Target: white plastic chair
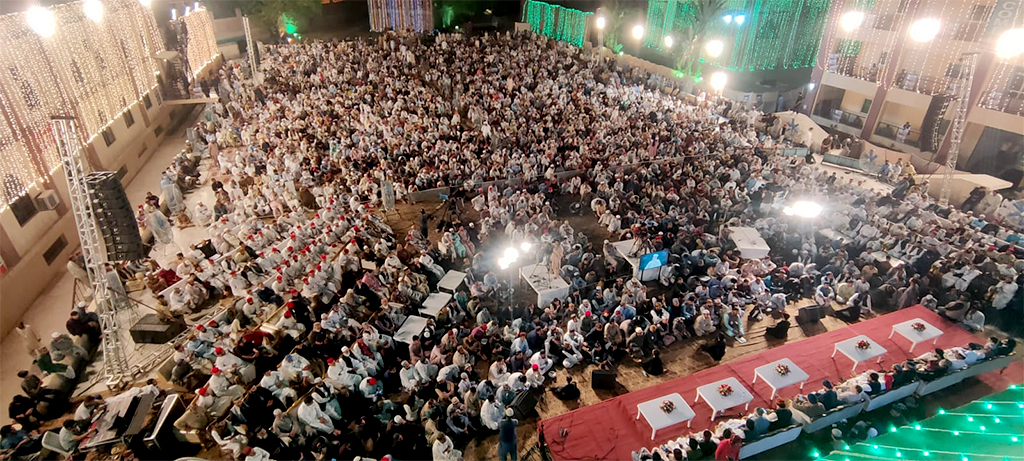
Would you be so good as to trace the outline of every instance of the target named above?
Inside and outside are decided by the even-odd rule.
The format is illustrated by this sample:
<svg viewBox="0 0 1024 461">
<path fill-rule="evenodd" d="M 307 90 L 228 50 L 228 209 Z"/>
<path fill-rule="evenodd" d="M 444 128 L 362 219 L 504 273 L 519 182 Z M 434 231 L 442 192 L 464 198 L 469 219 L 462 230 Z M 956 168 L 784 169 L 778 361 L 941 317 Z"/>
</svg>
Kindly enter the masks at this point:
<svg viewBox="0 0 1024 461">
<path fill-rule="evenodd" d="M 50 451 L 61 454 L 65 457 L 68 457 L 73 453 L 64 449 L 60 442 L 60 438 L 58 434 L 49 430 L 43 434 L 41 443 L 44 448 Z"/>
</svg>

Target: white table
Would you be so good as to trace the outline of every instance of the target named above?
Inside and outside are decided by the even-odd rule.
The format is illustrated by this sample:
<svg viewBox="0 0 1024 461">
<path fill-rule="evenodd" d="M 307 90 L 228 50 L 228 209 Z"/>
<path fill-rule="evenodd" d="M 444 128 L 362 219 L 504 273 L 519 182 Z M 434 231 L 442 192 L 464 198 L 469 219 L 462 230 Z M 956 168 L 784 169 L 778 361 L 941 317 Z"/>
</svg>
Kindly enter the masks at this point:
<svg viewBox="0 0 1024 461">
<path fill-rule="evenodd" d="M 450 269 L 438 283 L 438 289 L 454 293 L 463 282 L 467 275 L 466 273 Z"/>
<path fill-rule="evenodd" d="M 933 346 L 937 341 L 938 337 L 942 335 L 943 331 L 919 318 L 917 318 L 900 323 L 893 326 L 889 339 L 891 339 L 896 332 L 905 338 L 911 341 L 912 345 L 909 352 L 912 352 L 918 343 L 924 342 L 929 340 L 933 340 Z M 919 332 L 912 327 L 916 323 L 920 323 L 924 325 L 925 329 Z"/>
<path fill-rule="evenodd" d="M 836 342 L 832 356 L 834 358 L 837 352 L 841 352 L 855 363 L 850 371 L 855 371 L 858 365 L 873 358 L 878 357 L 878 363 L 880 363 L 883 355 L 888 351 L 865 335 L 860 335 L 837 343 Z M 862 350 L 857 348 L 857 343 L 862 340 L 867 341 L 870 345 L 869 349 Z"/>
<path fill-rule="evenodd" d="M 720 381 L 698 387 L 695 400 L 695 404 L 702 398 L 706 401 L 713 411 L 711 418 L 712 422 L 716 418 L 718 413 L 745 403 L 744 412 L 749 408 L 749 403 L 753 398 L 749 391 L 746 390 L 736 378 L 728 378 Z M 718 389 L 722 384 L 727 384 L 733 389 L 733 393 L 728 396 L 723 396 L 719 394 Z"/>
<path fill-rule="evenodd" d="M 411 316 L 407 317 L 400 328 L 396 332 L 393 337 L 394 340 L 411 345 L 412 337 L 416 335 L 420 335 L 423 331 L 427 323 L 427 319 L 412 314 Z"/>
<path fill-rule="evenodd" d="M 424 301 L 420 310 L 420 313 L 435 318 L 439 311 L 454 297 L 448 293 L 431 293 Z"/>
<path fill-rule="evenodd" d="M 755 375 L 752 381 L 752 384 L 757 382 L 758 377 L 764 380 L 773 390 L 769 401 L 773 400 L 778 390 L 796 384 L 800 384 L 801 391 L 809 375 L 801 369 L 791 360 L 784 358 L 754 369 Z M 776 367 L 781 364 L 788 366 L 790 371 L 787 375 L 783 376 L 776 371 Z"/>
<path fill-rule="evenodd" d="M 650 251 L 642 251 L 641 254 L 633 254 L 640 249 L 636 247 L 636 239 L 629 239 L 611 243 L 612 246 L 619 254 L 633 269 L 633 276 L 642 282 L 653 281 L 658 279 L 660 272 L 660 267 L 643 270 L 640 267 L 640 257 Z"/>
<path fill-rule="evenodd" d="M 652 433 L 651 440 L 654 440 L 657 431 L 686 421 L 689 428 L 695 413 L 678 393 L 674 393 L 669 395 L 636 405 L 638 409 L 637 421 L 642 415 L 652 427 Z M 668 400 L 675 404 L 675 409 L 666 414 L 661 408 L 662 402 Z"/>
<path fill-rule="evenodd" d="M 537 294 L 537 305 L 542 308 L 546 306 L 556 299 L 564 299 L 568 297 L 570 293 L 570 285 L 560 277 L 554 277 L 549 274 L 547 265 L 542 264 L 533 264 L 524 266 L 520 270 L 520 277 L 525 280 Z"/>
<path fill-rule="evenodd" d="M 770 247 L 760 235 L 756 229 L 748 227 L 729 227 L 730 234 L 730 238 L 734 243 L 739 251 L 741 259 L 758 259 L 767 257 L 770 251 Z"/>
</svg>

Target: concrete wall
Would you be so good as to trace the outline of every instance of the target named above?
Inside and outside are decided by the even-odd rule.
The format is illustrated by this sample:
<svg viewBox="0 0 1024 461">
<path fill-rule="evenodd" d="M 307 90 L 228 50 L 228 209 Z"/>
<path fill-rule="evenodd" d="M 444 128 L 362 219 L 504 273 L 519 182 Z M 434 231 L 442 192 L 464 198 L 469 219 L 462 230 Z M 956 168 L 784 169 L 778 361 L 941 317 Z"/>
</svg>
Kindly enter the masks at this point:
<svg viewBox="0 0 1024 461">
<path fill-rule="evenodd" d="M 52 189 L 58 193 L 61 203 L 56 210 L 40 211 L 23 226 L 19 225 L 9 207 L 0 212 L 0 242 L 8 272 L 0 277 L 0 341 L 13 328 L 35 299 L 66 270 L 67 258 L 80 247 L 63 169 L 57 169 L 51 176 Z M 115 141 L 108 147 L 101 136 L 94 136 L 85 147 L 87 156 L 99 163 L 91 165 L 95 171 L 127 169 L 121 184 L 128 185 L 157 149 L 173 125 L 172 112 L 183 114 L 188 110 L 165 104 L 155 88 L 148 94 L 153 105 L 147 110 L 142 100 L 130 106 L 135 122 L 130 128 L 126 125 L 124 112 L 108 126 L 114 131 Z M 61 237 L 67 239 L 67 245 L 49 265 L 42 255 Z M 222 62 L 218 57 L 203 70 L 203 76 L 216 71 Z M 67 298 L 69 313 L 71 299 Z"/>
</svg>

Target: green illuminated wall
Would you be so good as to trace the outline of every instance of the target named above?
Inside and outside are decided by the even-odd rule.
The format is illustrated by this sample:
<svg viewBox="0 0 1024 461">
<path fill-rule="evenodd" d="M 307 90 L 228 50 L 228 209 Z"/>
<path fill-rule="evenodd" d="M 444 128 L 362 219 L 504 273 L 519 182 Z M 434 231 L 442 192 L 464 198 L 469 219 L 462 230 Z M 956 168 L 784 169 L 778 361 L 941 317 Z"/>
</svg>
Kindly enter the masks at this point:
<svg viewBox="0 0 1024 461">
<path fill-rule="evenodd" d="M 742 14 L 746 20 L 739 25 L 734 21 L 727 23 L 720 17 L 713 19 L 706 35 L 707 40 L 720 39 L 727 47 L 718 59 L 708 58 L 705 62 L 735 71 L 748 71 L 812 67 L 815 63 L 831 0 L 726 0 L 726 12 L 734 16 Z M 664 50 L 664 36 L 672 34 L 676 43 L 681 43 L 687 38 L 691 25 L 699 20 L 694 4 L 695 0 L 649 0 L 644 43 L 645 47 Z"/>
<path fill-rule="evenodd" d="M 523 13 L 523 21 L 530 24 L 531 29 L 535 32 L 557 40 L 564 41 L 582 47 L 586 37 L 586 24 L 589 16 L 594 13 L 581 11 L 533 0 L 527 0 Z"/>
</svg>

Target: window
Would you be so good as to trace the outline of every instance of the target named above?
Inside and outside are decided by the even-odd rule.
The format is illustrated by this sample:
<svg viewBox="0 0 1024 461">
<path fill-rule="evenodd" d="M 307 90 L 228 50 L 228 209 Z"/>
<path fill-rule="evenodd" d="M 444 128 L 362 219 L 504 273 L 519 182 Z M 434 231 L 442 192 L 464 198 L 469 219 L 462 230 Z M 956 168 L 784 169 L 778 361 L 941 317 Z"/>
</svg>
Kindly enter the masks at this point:
<svg viewBox="0 0 1024 461">
<path fill-rule="evenodd" d="M 992 11 L 992 6 L 988 5 L 976 4 L 972 6 L 971 15 L 971 21 L 987 21 Z"/>
<path fill-rule="evenodd" d="M 157 137 L 161 136 L 161 135 L 164 131 L 164 129 L 162 125 L 158 126 L 154 129 L 154 135 Z"/>
<path fill-rule="evenodd" d="M 116 140 L 113 131 L 109 126 L 102 131 L 102 135 L 105 143 L 108 147 L 112 145 Z"/>
<path fill-rule="evenodd" d="M 907 10 L 909 6 L 910 0 L 900 0 L 899 4 L 897 8 L 897 13 L 905 13 Z"/>
<path fill-rule="evenodd" d="M 863 103 L 862 102 L 861 112 L 865 114 L 869 113 L 872 102 L 872 100 L 870 99 L 865 99 Z"/>
<path fill-rule="evenodd" d="M 29 81 L 21 76 L 18 68 L 12 65 L 9 70 L 12 80 L 18 84 L 24 101 L 27 107 L 33 109 L 41 108 L 41 102 L 37 94 Z"/>
<path fill-rule="evenodd" d="M 133 114 L 131 110 L 130 109 L 125 112 L 124 117 L 125 123 L 128 128 L 129 128 L 135 124 L 135 122 Z"/>
<path fill-rule="evenodd" d="M 57 258 L 60 254 L 68 245 L 67 239 L 61 234 L 54 242 L 44 253 L 43 256 L 48 265 L 52 264 Z"/>
<path fill-rule="evenodd" d="M 157 104 L 162 104 L 162 97 L 159 91 L 153 94 L 157 95 L 156 96 Z"/>
<path fill-rule="evenodd" d="M 152 107 L 152 102 L 150 97 L 148 93 L 143 96 L 143 100 L 145 108 L 148 109 Z"/>
</svg>

